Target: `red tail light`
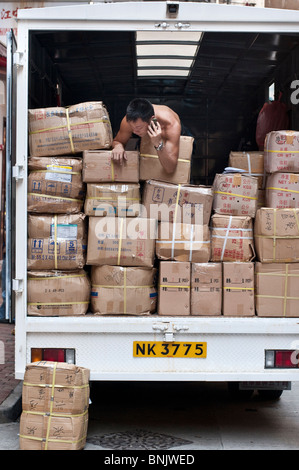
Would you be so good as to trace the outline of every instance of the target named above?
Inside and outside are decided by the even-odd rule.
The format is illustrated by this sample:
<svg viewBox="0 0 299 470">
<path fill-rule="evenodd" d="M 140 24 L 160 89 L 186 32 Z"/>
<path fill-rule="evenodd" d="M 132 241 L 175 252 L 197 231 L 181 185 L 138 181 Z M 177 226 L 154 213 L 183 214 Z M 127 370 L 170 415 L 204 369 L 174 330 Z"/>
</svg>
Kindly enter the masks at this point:
<svg viewBox="0 0 299 470">
<path fill-rule="evenodd" d="M 265 368 L 299 368 L 299 350 L 265 350 Z"/>
<path fill-rule="evenodd" d="M 45 361 L 58 362 L 62 362 L 75 363 L 75 349 L 53 348 L 31 348 L 31 362 Z"/>
</svg>

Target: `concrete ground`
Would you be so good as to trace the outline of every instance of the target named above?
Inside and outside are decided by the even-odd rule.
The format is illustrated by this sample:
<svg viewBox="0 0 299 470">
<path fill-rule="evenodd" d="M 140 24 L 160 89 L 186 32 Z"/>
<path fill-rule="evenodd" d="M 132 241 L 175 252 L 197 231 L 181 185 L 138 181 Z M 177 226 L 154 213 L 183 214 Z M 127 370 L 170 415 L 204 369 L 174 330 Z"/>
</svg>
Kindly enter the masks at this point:
<svg viewBox="0 0 299 470">
<path fill-rule="evenodd" d="M 299 383 L 293 383 L 292 390 L 284 392 L 281 398 L 275 401 L 263 400 L 256 394 L 250 399 L 240 400 L 229 397 L 225 384 L 187 384 L 183 383 L 159 384 L 155 383 L 149 384 L 105 384 L 96 385 L 96 390 L 91 390 L 92 404 L 90 405 L 88 434 L 85 450 L 102 450 L 102 458 L 121 455 L 123 451 L 130 452 L 143 450 L 169 454 L 176 452 L 192 454 L 202 450 L 299 450 Z M 19 418 L 15 421 L 0 424 L 0 450 L 19 450 Z"/>
</svg>

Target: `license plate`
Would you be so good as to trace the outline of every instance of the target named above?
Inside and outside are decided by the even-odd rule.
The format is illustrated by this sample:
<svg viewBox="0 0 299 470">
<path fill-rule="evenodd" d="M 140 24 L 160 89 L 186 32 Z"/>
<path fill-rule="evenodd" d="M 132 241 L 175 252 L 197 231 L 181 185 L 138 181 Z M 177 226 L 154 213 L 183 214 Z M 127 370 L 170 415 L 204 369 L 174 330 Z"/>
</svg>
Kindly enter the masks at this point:
<svg viewBox="0 0 299 470">
<path fill-rule="evenodd" d="M 190 358 L 207 358 L 207 342 L 170 342 L 172 343 L 164 342 L 146 342 L 134 341 L 133 344 L 133 357 L 167 357 Z"/>
</svg>

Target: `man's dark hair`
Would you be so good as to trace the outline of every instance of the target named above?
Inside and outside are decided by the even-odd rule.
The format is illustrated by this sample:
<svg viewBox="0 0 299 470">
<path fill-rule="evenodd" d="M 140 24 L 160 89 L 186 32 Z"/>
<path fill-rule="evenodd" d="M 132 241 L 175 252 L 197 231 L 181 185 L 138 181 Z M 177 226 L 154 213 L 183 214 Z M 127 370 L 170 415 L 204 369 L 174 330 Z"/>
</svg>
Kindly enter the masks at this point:
<svg viewBox="0 0 299 470">
<path fill-rule="evenodd" d="M 129 104 L 127 108 L 126 117 L 127 121 L 131 121 L 135 122 L 137 119 L 141 118 L 141 120 L 145 122 L 149 122 L 150 120 L 154 115 L 154 110 L 153 106 L 147 99 L 141 98 L 134 98 Z"/>
</svg>

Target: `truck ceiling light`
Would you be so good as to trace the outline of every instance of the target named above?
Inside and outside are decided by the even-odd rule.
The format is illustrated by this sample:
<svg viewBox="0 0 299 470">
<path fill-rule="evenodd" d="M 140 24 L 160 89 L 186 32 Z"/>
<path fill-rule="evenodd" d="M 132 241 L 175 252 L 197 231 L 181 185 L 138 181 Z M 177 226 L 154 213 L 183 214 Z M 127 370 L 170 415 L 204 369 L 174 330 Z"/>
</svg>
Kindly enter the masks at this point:
<svg viewBox="0 0 299 470">
<path fill-rule="evenodd" d="M 202 35 L 202 32 L 178 31 L 137 31 L 136 37 L 137 76 L 140 78 L 145 77 L 156 77 L 160 78 L 179 77 L 185 78 L 189 76 L 191 70 L 199 47 Z"/>
</svg>

